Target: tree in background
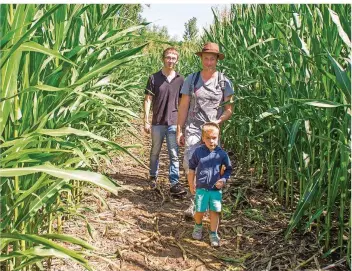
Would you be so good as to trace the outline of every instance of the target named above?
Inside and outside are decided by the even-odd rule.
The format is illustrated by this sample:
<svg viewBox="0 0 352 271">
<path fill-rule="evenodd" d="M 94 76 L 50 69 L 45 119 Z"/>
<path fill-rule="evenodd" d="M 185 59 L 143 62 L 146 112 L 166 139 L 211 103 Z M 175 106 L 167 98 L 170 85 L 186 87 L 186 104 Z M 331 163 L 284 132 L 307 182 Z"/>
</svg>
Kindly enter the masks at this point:
<svg viewBox="0 0 352 271">
<path fill-rule="evenodd" d="M 143 10 L 143 6 L 140 4 L 126 4 L 128 5 L 123 5 L 121 9 L 117 12 L 118 17 L 124 19 L 123 22 L 124 23 L 123 27 L 125 28 L 142 23 L 144 21 L 141 14 Z"/>
<path fill-rule="evenodd" d="M 197 19 L 194 17 L 193 17 L 184 24 L 185 26 L 185 31 L 183 37 L 185 41 L 193 41 L 197 38 L 198 32 L 197 23 Z"/>
</svg>

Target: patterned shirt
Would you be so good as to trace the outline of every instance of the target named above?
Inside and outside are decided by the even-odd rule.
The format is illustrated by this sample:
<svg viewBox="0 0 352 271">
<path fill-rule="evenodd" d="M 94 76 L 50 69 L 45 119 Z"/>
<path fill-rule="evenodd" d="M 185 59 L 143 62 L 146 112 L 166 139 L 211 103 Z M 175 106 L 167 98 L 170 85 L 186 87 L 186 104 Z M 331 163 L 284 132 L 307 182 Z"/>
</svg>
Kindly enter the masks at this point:
<svg viewBox="0 0 352 271">
<path fill-rule="evenodd" d="M 192 73 L 186 79 L 181 90 L 181 94 L 191 95 L 191 99 L 187 117 L 185 132 L 186 146 L 191 146 L 200 142 L 201 140 L 201 126 L 206 122 L 218 120 L 223 112 L 223 108 L 218 106 L 223 102 L 224 98 L 234 94 L 232 83 L 225 77 L 225 89 L 223 93 L 218 83 L 218 76 L 213 77 L 204 83 L 200 75 L 198 81 L 194 88 L 194 93 L 190 92 L 192 82 L 196 76 L 196 73 Z M 194 142 L 196 137 L 198 142 Z"/>
</svg>

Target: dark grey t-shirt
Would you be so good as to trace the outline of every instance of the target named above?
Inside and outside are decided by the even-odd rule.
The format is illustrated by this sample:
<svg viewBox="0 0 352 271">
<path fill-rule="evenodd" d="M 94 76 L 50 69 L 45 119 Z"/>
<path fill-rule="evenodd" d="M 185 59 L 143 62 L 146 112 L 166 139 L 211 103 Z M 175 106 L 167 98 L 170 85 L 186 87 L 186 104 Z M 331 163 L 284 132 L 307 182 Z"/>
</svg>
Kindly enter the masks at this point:
<svg viewBox="0 0 352 271">
<path fill-rule="evenodd" d="M 159 72 L 155 73 L 149 77 L 147 85 L 145 90 L 145 94 L 149 94 L 153 96 L 152 105 L 153 116 L 152 121 L 152 125 L 176 125 L 177 121 L 178 105 L 180 95 L 180 91 L 182 87 L 185 78 L 176 72 L 176 76 L 169 82 L 161 70 Z"/>
</svg>

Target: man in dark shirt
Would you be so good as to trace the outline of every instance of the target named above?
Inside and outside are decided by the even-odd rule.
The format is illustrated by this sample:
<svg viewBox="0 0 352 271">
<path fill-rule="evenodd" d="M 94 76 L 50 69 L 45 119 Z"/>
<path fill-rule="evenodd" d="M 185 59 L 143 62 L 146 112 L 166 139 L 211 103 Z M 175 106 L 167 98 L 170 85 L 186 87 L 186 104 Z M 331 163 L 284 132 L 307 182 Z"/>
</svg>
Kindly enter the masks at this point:
<svg viewBox="0 0 352 271">
<path fill-rule="evenodd" d="M 155 189 L 158 175 L 159 163 L 159 155 L 165 136 L 166 138 L 167 146 L 170 163 L 169 168 L 170 193 L 177 195 L 187 193 L 179 181 L 179 170 L 178 147 L 176 140 L 176 126 L 178 110 L 178 104 L 180 93 L 184 80 L 184 78 L 174 70 L 178 60 L 179 54 L 175 48 L 170 47 L 164 50 L 162 57 L 163 63 L 163 68 L 150 76 L 145 90 L 144 109 L 144 129 L 146 133 L 151 133 L 152 145 L 150 155 L 150 166 L 149 179 L 151 188 Z M 149 121 L 149 113 L 151 105 L 153 114 L 151 124 Z"/>
</svg>

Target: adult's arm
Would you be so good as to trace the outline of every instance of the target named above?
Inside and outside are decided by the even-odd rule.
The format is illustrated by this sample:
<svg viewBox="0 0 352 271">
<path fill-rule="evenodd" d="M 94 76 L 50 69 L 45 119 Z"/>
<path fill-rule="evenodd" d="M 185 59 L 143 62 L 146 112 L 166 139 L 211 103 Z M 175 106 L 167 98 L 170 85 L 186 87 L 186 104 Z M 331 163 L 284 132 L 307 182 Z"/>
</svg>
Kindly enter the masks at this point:
<svg viewBox="0 0 352 271">
<path fill-rule="evenodd" d="M 177 139 L 177 144 L 181 146 L 183 146 L 185 143 L 184 135 L 183 134 L 183 130 L 182 130 L 185 124 L 188 113 L 189 106 L 190 102 L 190 95 L 188 95 L 182 94 L 178 110 L 177 125 L 177 129 L 176 133 Z"/>
<path fill-rule="evenodd" d="M 230 118 L 233 112 L 233 105 L 232 103 L 229 103 L 225 104 L 223 113 L 222 114 L 220 117 L 216 122 L 219 124 L 221 124 Z M 230 102 L 233 95 L 230 95 L 224 98 L 224 102 Z"/>
<path fill-rule="evenodd" d="M 144 129 L 146 133 L 150 133 L 151 127 L 151 125 L 149 121 L 149 114 L 152 101 L 153 97 L 154 96 L 150 95 L 146 94 L 144 100 Z"/>
</svg>

